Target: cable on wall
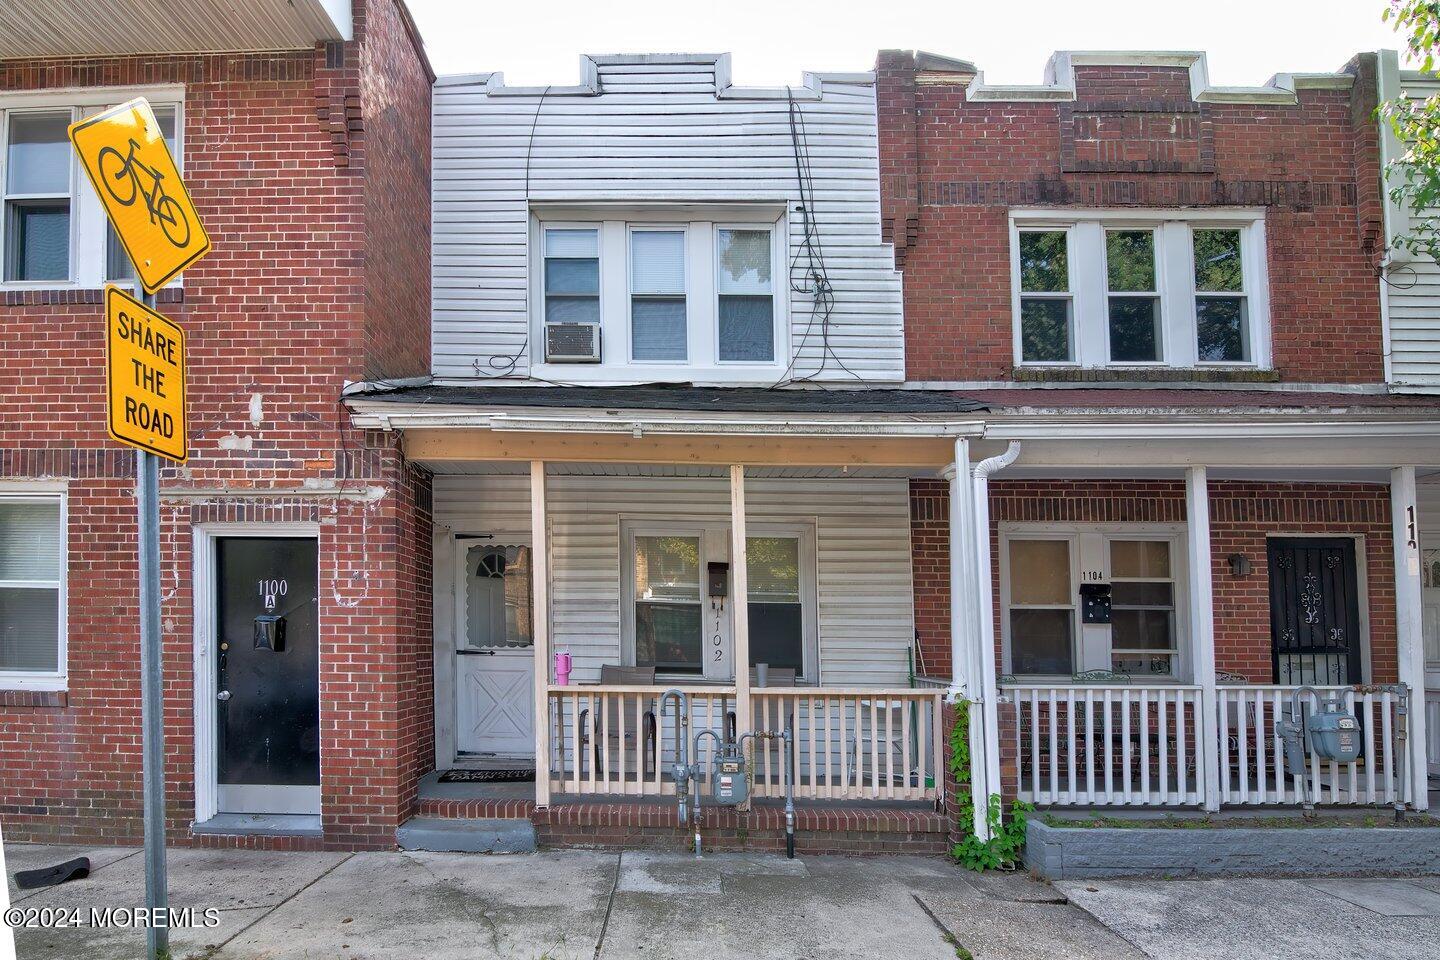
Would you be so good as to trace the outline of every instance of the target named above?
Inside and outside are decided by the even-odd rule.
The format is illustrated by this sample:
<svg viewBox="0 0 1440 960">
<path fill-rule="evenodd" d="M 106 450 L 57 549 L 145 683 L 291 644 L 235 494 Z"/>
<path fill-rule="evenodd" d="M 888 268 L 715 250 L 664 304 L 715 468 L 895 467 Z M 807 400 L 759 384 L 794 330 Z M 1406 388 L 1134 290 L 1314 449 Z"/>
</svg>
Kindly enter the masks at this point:
<svg viewBox="0 0 1440 960">
<path fill-rule="evenodd" d="M 521 359 L 527 354 L 530 343 L 530 323 L 527 315 L 524 339 L 519 350 L 512 354 L 494 354 L 484 359 L 482 368 L 482 358 L 476 357 L 473 363 L 476 374 L 487 379 L 498 379 L 508 377 L 514 374 Z M 532 157 L 538 121 L 546 99 L 552 89 L 552 85 L 547 85 L 542 92 L 537 103 L 527 141 L 524 169 L 524 187 L 523 196 L 526 203 L 526 229 L 529 230 L 529 207 Z"/>
</svg>

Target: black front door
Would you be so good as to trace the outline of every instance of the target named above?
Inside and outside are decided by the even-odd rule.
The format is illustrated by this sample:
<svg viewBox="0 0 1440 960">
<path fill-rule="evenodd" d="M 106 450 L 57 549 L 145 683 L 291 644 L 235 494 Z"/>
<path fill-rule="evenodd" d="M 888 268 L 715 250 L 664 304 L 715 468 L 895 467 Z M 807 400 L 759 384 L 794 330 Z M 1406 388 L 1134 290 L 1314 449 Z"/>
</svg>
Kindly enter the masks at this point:
<svg viewBox="0 0 1440 960">
<path fill-rule="evenodd" d="M 229 537 L 216 540 L 217 654 L 217 774 L 221 812 L 278 813 L 318 813 L 319 753 L 318 665 L 318 580 L 316 540 L 307 538 Z"/>
<path fill-rule="evenodd" d="M 1355 542 L 1346 538 L 1271 538 L 1268 542 L 1268 554 L 1274 683 L 1284 684 L 1351 684 L 1361 682 L 1361 664 Z"/>
</svg>

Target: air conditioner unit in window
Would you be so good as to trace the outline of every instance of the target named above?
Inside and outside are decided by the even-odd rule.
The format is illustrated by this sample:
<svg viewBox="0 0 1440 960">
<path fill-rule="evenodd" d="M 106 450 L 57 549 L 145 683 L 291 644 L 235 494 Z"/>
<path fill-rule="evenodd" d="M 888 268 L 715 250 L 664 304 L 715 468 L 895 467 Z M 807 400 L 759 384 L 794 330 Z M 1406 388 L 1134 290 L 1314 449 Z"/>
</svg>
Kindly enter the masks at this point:
<svg viewBox="0 0 1440 960">
<path fill-rule="evenodd" d="M 545 354 L 547 362 L 600 362 L 600 325 L 590 323 L 546 323 L 545 328 Z"/>
</svg>

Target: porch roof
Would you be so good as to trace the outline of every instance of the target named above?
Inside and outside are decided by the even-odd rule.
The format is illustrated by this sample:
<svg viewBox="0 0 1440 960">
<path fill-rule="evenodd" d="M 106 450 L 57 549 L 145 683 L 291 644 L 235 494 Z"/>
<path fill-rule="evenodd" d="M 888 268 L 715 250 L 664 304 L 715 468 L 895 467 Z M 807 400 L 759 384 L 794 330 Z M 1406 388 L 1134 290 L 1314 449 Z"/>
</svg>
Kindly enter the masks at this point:
<svg viewBox="0 0 1440 960">
<path fill-rule="evenodd" d="M 893 389 L 771 389 L 760 387 L 698 387 L 690 385 L 654 384 L 631 386 L 524 386 L 489 384 L 455 386 L 420 383 L 395 388 L 363 387 L 347 395 L 347 399 L 394 403 L 499 408 L 525 408 L 782 414 L 791 413 L 842 414 L 962 414 L 985 410 L 983 403 L 951 391 L 924 391 Z"/>
</svg>

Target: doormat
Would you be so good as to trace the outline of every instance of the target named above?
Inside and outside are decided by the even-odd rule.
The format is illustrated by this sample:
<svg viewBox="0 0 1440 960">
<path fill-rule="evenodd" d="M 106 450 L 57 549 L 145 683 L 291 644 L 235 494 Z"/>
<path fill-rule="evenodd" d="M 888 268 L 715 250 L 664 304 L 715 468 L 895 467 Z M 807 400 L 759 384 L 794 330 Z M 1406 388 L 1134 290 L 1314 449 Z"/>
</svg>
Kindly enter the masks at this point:
<svg viewBox="0 0 1440 960">
<path fill-rule="evenodd" d="M 439 783 L 498 782 L 535 782 L 536 770 L 532 768 L 500 769 L 467 769 L 461 768 L 445 770 L 438 778 Z"/>
</svg>

